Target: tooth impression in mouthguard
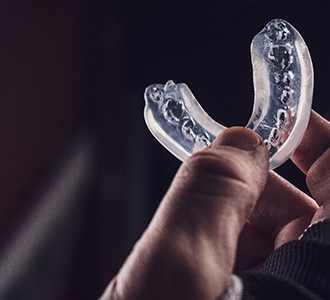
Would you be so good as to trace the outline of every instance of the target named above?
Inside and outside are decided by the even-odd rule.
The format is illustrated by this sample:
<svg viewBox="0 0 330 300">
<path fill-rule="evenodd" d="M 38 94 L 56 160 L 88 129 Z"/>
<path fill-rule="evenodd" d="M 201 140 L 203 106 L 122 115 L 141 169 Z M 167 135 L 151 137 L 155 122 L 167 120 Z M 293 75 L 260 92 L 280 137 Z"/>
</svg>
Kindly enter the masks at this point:
<svg viewBox="0 0 330 300">
<path fill-rule="evenodd" d="M 253 77 L 255 96 L 252 115 L 246 127 L 252 129 L 261 136 L 268 148 L 270 159 L 270 169 L 274 169 L 284 163 L 292 154 L 301 141 L 307 126 L 311 110 L 313 87 L 313 67 L 308 49 L 304 41 L 296 29 L 285 20 L 275 19 L 268 23 L 264 29 L 255 36 L 251 44 L 251 55 L 253 70 Z M 202 108 L 186 84 L 176 84 L 171 80 L 164 84 L 154 84 L 146 88 L 145 95 L 145 106 L 144 115 L 147 126 L 160 143 L 178 158 L 183 161 L 189 157 L 192 153 L 201 150 L 210 144 L 226 127 L 213 120 Z"/>
</svg>

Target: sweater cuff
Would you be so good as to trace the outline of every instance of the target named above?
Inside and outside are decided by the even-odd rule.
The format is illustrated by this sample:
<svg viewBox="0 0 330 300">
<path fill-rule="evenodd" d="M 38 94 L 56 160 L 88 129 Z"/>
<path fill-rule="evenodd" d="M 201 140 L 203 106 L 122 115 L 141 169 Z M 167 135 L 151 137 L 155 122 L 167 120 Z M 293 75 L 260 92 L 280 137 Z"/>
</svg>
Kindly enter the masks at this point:
<svg viewBox="0 0 330 300">
<path fill-rule="evenodd" d="M 307 229 L 300 240 L 292 241 L 285 244 L 271 254 L 262 267 L 261 272 L 264 274 L 269 274 L 295 283 L 303 286 L 321 296 L 330 295 L 330 271 L 330 261 L 329 257 L 330 249 L 330 220 L 328 219 L 318 222 Z"/>
<path fill-rule="evenodd" d="M 326 218 L 316 222 L 310 225 L 304 232 L 300 238 L 300 240 L 304 240 L 317 241 L 322 242 L 320 243 L 330 244 L 330 219 Z"/>
</svg>

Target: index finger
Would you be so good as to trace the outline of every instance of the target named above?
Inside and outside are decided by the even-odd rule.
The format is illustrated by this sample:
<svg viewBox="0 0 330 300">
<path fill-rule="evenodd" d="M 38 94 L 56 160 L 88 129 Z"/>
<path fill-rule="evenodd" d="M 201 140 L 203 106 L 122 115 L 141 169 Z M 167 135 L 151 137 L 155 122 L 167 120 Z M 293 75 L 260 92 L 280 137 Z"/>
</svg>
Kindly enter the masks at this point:
<svg viewBox="0 0 330 300">
<path fill-rule="evenodd" d="M 303 139 L 301 143 L 298 147 L 294 153 L 291 158 L 293 162 L 297 165 L 300 170 L 306 174 L 312 165 L 330 146 L 330 122 L 325 119 L 318 114 L 314 111 L 312 111 L 308 126 Z"/>
</svg>

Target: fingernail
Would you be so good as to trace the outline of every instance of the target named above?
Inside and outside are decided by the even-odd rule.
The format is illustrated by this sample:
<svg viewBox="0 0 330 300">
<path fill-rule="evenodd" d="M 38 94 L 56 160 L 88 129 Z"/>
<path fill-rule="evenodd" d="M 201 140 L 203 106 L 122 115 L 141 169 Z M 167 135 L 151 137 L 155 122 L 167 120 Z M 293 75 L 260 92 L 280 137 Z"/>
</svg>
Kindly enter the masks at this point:
<svg viewBox="0 0 330 300">
<path fill-rule="evenodd" d="M 228 146 L 237 148 L 246 151 L 250 151 L 254 149 L 263 143 L 263 142 L 259 135 L 250 129 L 242 127 L 231 127 L 218 136 L 214 142 L 212 147 L 223 146 Z"/>
</svg>

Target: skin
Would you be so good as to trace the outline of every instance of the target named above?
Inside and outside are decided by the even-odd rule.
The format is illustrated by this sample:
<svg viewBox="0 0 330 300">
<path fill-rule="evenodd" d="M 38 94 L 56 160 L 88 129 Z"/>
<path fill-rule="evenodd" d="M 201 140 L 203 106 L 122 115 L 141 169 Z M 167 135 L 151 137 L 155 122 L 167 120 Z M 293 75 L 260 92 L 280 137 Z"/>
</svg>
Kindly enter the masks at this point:
<svg viewBox="0 0 330 300">
<path fill-rule="evenodd" d="M 313 111 L 304 139 L 291 159 L 306 175 L 306 181 L 314 200 L 272 171 L 268 171 L 267 151 L 260 138 L 251 130 L 244 128 L 230 128 L 217 138 L 210 148 L 193 155 L 181 166 L 150 224 L 136 245 L 118 274 L 113 279 L 101 299 L 216 299 L 222 295 L 227 288 L 234 270 L 256 269 L 272 251 L 287 242 L 298 238 L 311 223 L 320 219 L 330 217 L 330 146 L 330 123 Z"/>
</svg>

